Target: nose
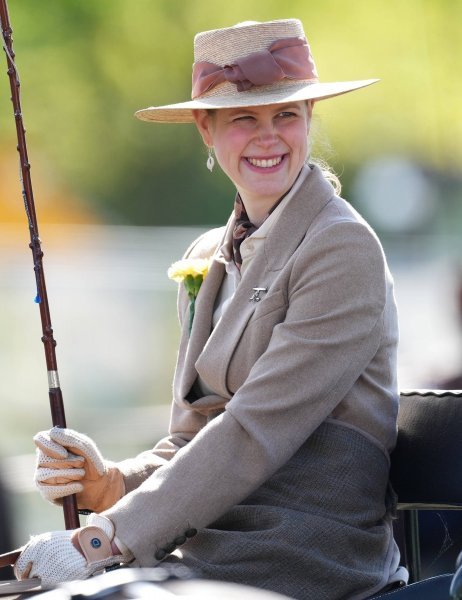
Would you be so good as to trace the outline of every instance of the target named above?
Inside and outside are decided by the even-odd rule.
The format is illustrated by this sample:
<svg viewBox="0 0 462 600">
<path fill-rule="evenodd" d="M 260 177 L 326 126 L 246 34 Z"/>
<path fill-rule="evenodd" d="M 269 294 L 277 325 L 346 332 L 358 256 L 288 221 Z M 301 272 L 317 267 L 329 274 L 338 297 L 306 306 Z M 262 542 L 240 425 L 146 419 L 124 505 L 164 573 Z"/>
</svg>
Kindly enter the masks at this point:
<svg viewBox="0 0 462 600">
<path fill-rule="evenodd" d="M 277 141 L 277 134 L 276 129 L 271 119 L 267 121 L 262 121 L 258 124 L 257 133 L 257 139 L 259 144 L 263 147 L 269 147 Z"/>
</svg>

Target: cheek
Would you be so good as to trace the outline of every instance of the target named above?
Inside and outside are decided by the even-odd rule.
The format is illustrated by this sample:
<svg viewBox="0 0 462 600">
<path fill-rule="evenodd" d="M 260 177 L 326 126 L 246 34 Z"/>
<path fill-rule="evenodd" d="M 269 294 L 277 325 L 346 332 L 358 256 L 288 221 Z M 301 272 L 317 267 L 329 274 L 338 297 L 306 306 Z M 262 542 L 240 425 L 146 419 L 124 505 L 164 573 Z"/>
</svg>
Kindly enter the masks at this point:
<svg viewBox="0 0 462 600">
<path fill-rule="evenodd" d="M 309 121 L 304 126 L 298 127 L 297 130 L 293 132 L 293 136 L 294 144 L 298 147 L 301 154 L 305 157 L 307 153 L 308 147 Z"/>
<path fill-rule="evenodd" d="M 216 156 L 220 164 L 229 164 L 229 163 L 239 159 L 246 145 L 246 136 L 241 133 L 243 132 L 236 131 L 228 132 L 224 136 L 218 135 L 214 137 L 214 147 Z"/>
<path fill-rule="evenodd" d="M 291 145 L 294 152 L 304 158 L 305 158 L 308 150 L 308 136 L 306 130 L 299 130 L 291 136 Z"/>
</svg>

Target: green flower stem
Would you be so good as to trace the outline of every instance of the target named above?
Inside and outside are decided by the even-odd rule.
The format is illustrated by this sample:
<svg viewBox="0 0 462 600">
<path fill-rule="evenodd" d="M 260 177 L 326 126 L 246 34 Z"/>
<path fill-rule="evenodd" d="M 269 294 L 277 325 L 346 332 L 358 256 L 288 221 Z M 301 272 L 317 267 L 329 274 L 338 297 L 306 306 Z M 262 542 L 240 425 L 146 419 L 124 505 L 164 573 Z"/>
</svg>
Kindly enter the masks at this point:
<svg viewBox="0 0 462 600">
<path fill-rule="evenodd" d="M 187 275 L 184 279 L 184 284 L 190 300 L 189 313 L 189 334 L 191 333 L 192 327 L 195 311 L 195 302 L 201 286 L 202 285 L 203 277 L 202 275 Z"/>
<path fill-rule="evenodd" d="M 189 314 L 189 334 L 191 334 L 192 327 L 195 311 L 195 297 L 191 295 L 190 294 Z"/>
</svg>

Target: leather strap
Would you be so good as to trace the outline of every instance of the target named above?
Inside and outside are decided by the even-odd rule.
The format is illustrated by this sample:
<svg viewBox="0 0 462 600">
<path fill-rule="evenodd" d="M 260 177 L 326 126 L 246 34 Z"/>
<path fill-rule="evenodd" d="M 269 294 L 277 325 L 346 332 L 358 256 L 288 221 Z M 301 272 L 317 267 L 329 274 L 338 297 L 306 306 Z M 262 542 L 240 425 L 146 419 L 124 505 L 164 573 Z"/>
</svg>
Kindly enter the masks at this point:
<svg viewBox="0 0 462 600">
<path fill-rule="evenodd" d="M 111 542 L 106 534 L 99 527 L 91 526 L 87 526 L 78 531 L 77 537 L 81 550 L 85 557 L 89 566 L 90 564 L 104 560 L 113 555 L 111 547 Z"/>
<path fill-rule="evenodd" d="M 6 553 L 0 555 L 0 568 L 1 568 L 14 565 L 17 559 L 22 551 L 22 548 Z"/>
</svg>

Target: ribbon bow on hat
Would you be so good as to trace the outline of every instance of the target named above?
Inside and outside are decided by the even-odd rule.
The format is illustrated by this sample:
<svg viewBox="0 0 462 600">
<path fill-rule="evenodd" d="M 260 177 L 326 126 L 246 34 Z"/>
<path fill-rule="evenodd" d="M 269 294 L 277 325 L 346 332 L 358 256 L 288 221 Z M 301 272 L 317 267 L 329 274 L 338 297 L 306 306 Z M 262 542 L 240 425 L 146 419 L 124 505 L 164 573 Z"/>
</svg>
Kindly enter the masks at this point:
<svg viewBox="0 0 462 600">
<path fill-rule="evenodd" d="M 272 43 L 268 49 L 252 53 L 235 61 L 235 64 L 221 66 L 208 62 L 196 62 L 193 67 L 192 98 L 197 98 L 217 85 L 226 81 L 236 84 L 239 92 L 248 90 L 254 86 L 269 85 L 285 78 L 317 81 L 317 74 L 315 65 L 311 55 L 309 46 L 305 38 L 282 38 Z"/>
</svg>

